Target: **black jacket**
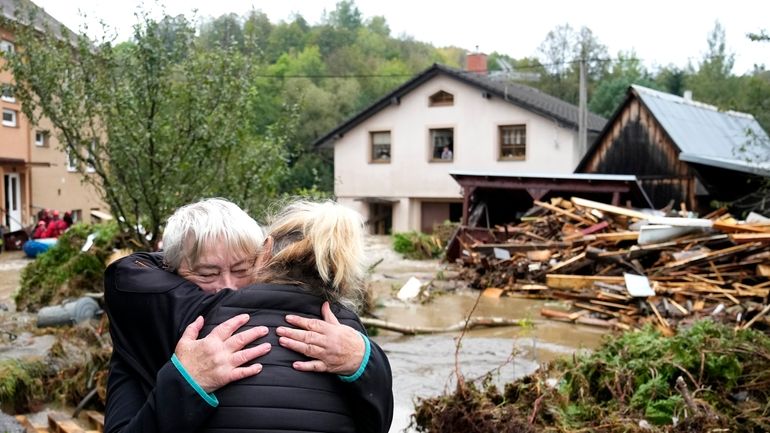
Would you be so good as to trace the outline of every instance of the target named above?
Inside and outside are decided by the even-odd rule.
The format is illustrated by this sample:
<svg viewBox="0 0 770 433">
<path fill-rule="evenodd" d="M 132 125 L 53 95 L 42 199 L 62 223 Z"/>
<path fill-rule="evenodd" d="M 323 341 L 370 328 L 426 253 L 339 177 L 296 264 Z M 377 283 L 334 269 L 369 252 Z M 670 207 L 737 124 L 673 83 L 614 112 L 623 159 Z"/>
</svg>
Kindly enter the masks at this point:
<svg viewBox="0 0 770 433">
<path fill-rule="evenodd" d="M 363 375 L 354 382 L 344 383 L 336 375 L 301 372 L 291 368 L 291 362 L 305 358 L 279 346 L 274 331 L 275 326 L 288 326 L 283 317 L 289 313 L 319 318 L 322 300 L 293 286 L 262 284 L 235 291 L 223 290 L 216 294 L 205 294 L 197 286 L 160 268 L 160 257 L 155 254 L 136 253 L 113 264 L 105 272 L 105 295 L 114 348 L 108 387 L 108 397 L 105 421 L 107 432 L 194 431 L 205 425 L 218 432 L 248 429 L 252 431 L 353 431 L 353 420 L 357 432 L 387 432 L 391 423 L 393 404 L 390 366 L 383 351 L 371 342 L 371 355 Z M 197 395 L 168 361 L 185 327 L 201 314 L 206 318 L 203 336 L 219 323 L 241 312 L 250 312 L 252 316 L 248 326 L 266 325 L 271 329 L 269 335 L 253 344 L 269 341 L 273 346 L 271 352 L 258 360 L 265 368 L 260 374 L 228 386 L 214 393 L 220 401 L 219 408 L 212 408 Z M 333 305 L 332 310 L 341 322 L 365 334 L 363 327 L 355 314 L 339 305 Z"/>
</svg>

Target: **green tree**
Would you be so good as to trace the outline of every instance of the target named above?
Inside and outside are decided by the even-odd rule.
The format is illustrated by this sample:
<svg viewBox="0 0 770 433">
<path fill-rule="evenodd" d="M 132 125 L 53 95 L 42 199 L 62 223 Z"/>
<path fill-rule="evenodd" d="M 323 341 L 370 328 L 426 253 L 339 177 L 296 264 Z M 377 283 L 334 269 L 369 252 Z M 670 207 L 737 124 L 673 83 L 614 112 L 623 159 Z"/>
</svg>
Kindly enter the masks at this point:
<svg viewBox="0 0 770 433">
<path fill-rule="evenodd" d="M 619 52 L 617 60 L 613 64 L 607 77 L 599 83 L 589 102 L 589 109 L 593 112 L 605 117 L 610 117 L 624 100 L 628 87 L 633 84 L 638 84 L 647 87 L 654 88 L 658 88 L 658 86 L 635 53 L 632 51 L 628 53 Z"/>
<path fill-rule="evenodd" d="M 63 149 L 75 158 L 85 180 L 96 186 L 123 230 L 132 233 L 134 241 L 145 248 L 154 248 L 160 239 L 165 218 L 178 206 L 206 196 L 231 197 L 250 210 L 257 211 L 277 192 L 283 170 L 282 132 L 278 124 L 264 136 L 257 136 L 247 114 L 254 99 L 250 61 L 235 49 L 202 50 L 196 43 L 194 28 L 185 19 L 166 17 L 159 21 L 143 16 L 134 28 L 133 41 L 113 46 L 109 42 L 93 43 L 83 36 L 76 37 L 64 29 L 43 29 L 42 33 L 29 26 L 4 23 L 15 28 L 16 42 L 22 48 L 9 55 L 7 66 L 13 73 L 24 112 L 35 123 L 44 117 L 50 119 Z M 28 18 L 23 22 L 35 22 L 36 10 L 16 14 Z"/>
<path fill-rule="evenodd" d="M 707 38 L 708 49 L 700 62 L 696 71 L 687 77 L 686 82 L 687 88 L 692 91 L 695 99 L 713 104 L 725 109 L 736 109 L 738 105 L 737 95 L 740 85 L 739 80 L 732 73 L 734 62 L 734 53 L 727 50 L 725 30 L 718 21 Z"/>
<path fill-rule="evenodd" d="M 244 47 L 244 35 L 240 17 L 234 13 L 229 13 L 203 23 L 200 27 L 199 41 L 205 48 L 212 49 L 224 49 L 233 47 L 243 51 Z"/>
<path fill-rule="evenodd" d="M 537 84 L 539 88 L 552 95 L 572 103 L 578 103 L 579 85 L 579 63 L 582 58 L 586 61 L 587 80 L 589 99 L 596 82 L 601 80 L 606 72 L 606 66 L 608 58 L 607 49 L 595 36 L 589 28 L 583 27 L 578 31 L 574 30 L 568 23 L 557 27 L 548 33 L 538 49 L 541 55 L 541 62 L 547 72 Z"/>
</svg>

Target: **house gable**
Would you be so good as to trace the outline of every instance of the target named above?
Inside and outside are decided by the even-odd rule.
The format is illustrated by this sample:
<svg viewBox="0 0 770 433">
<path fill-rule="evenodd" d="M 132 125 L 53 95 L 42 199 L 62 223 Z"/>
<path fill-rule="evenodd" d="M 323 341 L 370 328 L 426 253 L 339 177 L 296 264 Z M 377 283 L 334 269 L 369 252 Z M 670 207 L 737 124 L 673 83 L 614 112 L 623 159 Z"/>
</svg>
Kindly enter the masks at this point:
<svg viewBox="0 0 770 433">
<path fill-rule="evenodd" d="M 685 197 L 688 208 L 695 208 L 696 173 L 689 165 L 679 160 L 679 149 L 647 107 L 642 102 L 633 91 L 629 90 L 628 96 L 579 165 L 576 172 L 580 173 L 635 174 L 654 205 L 659 208 L 667 205 L 671 197 Z"/>
</svg>

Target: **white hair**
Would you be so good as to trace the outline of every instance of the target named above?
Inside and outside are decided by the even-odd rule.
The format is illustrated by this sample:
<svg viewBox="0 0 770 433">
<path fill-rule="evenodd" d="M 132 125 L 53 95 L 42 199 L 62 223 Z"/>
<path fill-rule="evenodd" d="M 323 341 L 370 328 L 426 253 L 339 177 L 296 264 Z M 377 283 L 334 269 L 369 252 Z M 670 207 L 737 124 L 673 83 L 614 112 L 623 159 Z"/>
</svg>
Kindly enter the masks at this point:
<svg viewBox="0 0 770 433">
<path fill-rule="evenodd" d="M 215 243 L 223 243 L 226 249 L 233 252 L 256 256 L 260 251 L 266 236 L 258 223 L 239 207 L 226 199 L 218 198 L 209 198 L 179 208 L 168 219 L 163 236 L 164 261 L 174 271 L 185 261 L 191 266 L 197 263 L 204 248 L 209 248 Z"/>
</svg>

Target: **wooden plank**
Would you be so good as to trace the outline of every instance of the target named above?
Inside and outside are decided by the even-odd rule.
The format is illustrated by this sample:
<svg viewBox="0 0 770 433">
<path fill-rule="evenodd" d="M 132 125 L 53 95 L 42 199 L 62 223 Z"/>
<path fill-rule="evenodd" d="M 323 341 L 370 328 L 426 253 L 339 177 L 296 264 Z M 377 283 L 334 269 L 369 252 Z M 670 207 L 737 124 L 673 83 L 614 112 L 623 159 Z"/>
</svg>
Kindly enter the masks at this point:
<svg viewBox="0 0 770 433">
<path fill-rule="evenodd" d="M 575 308 L 580 308 L 607 315 L 613 317 L 620 317 L 620 313 L 602 308 L 598 306 L 590 304 L 582 303 L 575 303 Z"/>
<path fill-rule="evenodd" d="M 49 428 L 52 433 L 85 433 L 84 429 L 79 426 L 73 419 L 65 415 L 61 414 L 53 413 L 49 413 L 48 416 Z"/>
<path fill-rule="evenodd" d="M 670 329 L 670 326 L 666 320 L 662 317 L 657 309 L 654 304 L 654 303 L 648 300 L 647 302 L 650 307 L 662 326 L 666 329 Z"/>
<path fill-rule="evenodd" d="M 632 306 L 621 304 L 593 299 L 589 301 L 589 302 L 593 304 L 600 305 L 613 308 L 630 311 L 636 311 L 637 309 L 638 308 Z"/>
<path fill-rule="evenodd" d="M 609 223 L 607 221 L 603 221 L 599 223 L 578 231 L 584 235 L 589 235 L 602 230 L 608 227 Z"/>
<path fill-rule="evenodd" d="M 770 242 L 770 233 L 739 233 L 735 234 L 731 234 L 730 237 L 734 242 L 739 244 L 749 242 L 761 242 L 766 243 Z"/>
<path fill-rule="evenodd" d="M 684 315 L 686 316 L 689 315 L 689 311 L 684 307 L 672 299 L 668 299 L 668 303 L 669 302 Z"/>
<path fill-rule="evenodd" d="M 503 289 L 499 288 L 486 288 L 482 293 L 483 296 L 491 298 L 500 298 L 500 297 L 504 291 Z"/>
<path fill-rule="evenodd" d="M 770 304 L 768 304 L 764 309 L 748 322 L 742 326 L 742 329 L 747 329 L 753 325 L 756 321 L 769 312 L 770 312 Z"/>
<path fill-rule="evenodd" d="M 714 221 L 713 227 L 725 233 L 744 233 L 748 232 L 753 233 L 770 233 L 770 228 L 756 225 L 730 223 L 725 221 Z"/>
<path fill-rule="evenodd" d="M 86 417 L 92 425 L 96 427 L 99 432 L 104 432 L 104 415 L 96 411 L 89 410 L 84 412 Z"/>
<path fill-rule="evenodd" d="M 543 202 L 535 200 L 533 203 L 538 206 L 551 211 L 558 213 L 576 221 L 580 222 L 589 226 L 593 225 L 594 223 L 593 221 L 575 214 L 559 207 Z"/>
<path fill-rule="evenodd" d="M 634 231 L 621 231 L 623 232 L 605 233 L 593 234 L 592 236 L 597 240 L 614 241 L 637 240 L 640 232 Z"/>
<path fill-rule="evenodd" d="M 626 208 L 615 206 L 576 197 L 572 197 L 571 200 L 573 204 L 584 207 L 601 210 L 602 211 L 639 219 L 647 219 L 652 216 Z"/>
<path fill-rule="evenodd" d="M 25 433 L 48 433 L 47 427 L 43 426 L 37 426 L 33 424 L 30 419 L 23 415 L 16 415 L 15 418 L 16 420 L 21 426 L 25 431 Z"/>
<path fill-rule="evenodd" d="M 599 281 L 611 284 L 619 285 L 625 283 L 623 276 L 588 276 L 580 275 L 558 274 L 546 274 L 546 285 L 551 288 L 556 289 L 562 289 L 575 290 L 591 288 L 595 282 Z"/>
<path fill-rule="evenodd" d="M 549 267 L 549 272 L 553 272 L 555 271 L 563 268 L 570 265 L 583 259 L 586 257 L 586 252 L 583 252 L 569 259 L 559 263 L 550 268 Z"/>
<path fill-rule="evenodd" d="M 690 258 L 685 259 L 668 263 L 662 267 L 666 270 L 670 270 L 677 269 L 706 261 L 728 257 L 748 249 L 761 245 L 758 243 L 747 243 L 706 253 L 702 253 Z"/>
</svg>

